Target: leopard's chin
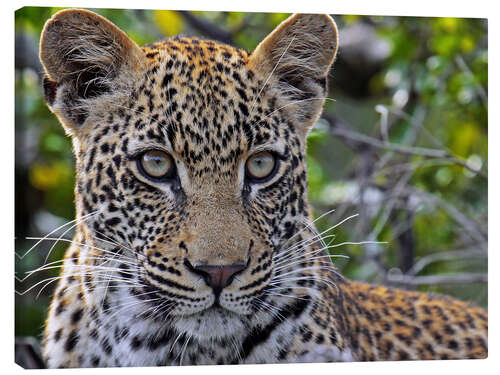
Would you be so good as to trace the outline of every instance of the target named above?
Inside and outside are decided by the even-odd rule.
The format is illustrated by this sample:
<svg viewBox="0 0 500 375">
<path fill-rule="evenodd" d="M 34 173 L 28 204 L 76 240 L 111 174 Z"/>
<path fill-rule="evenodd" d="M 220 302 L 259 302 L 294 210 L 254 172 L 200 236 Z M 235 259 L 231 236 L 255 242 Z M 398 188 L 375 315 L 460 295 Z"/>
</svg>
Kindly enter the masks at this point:
<svg viewBox="0 0 500 375">
<path fill-rule="evenodd" d="M 231 311 L 219 305 L 214 304 L 210 307 L 198 313 L 184 316 L 177 316 L 173 323 L 176 329 L 181 332 L 185 332 L 190 335 L 192 335 L 202 341 L 207 340 L 216 340 L 231 336 L 243 335 L 245 330 L 245 317 L 237 313 Z"/>
</svg>

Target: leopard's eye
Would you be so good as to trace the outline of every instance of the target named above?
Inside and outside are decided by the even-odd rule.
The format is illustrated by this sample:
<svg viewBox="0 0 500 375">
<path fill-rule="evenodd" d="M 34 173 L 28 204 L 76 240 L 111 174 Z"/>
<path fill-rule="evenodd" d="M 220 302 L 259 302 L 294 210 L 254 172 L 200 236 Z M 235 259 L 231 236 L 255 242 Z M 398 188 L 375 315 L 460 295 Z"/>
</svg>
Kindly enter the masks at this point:
<svg viewBox="0 0 500 375">
<path fill-rule="evenodd" d="M 168 154 L 162 151 L 158 150 L 151 150 L 145 152 L 139 157 L 138 162 L 139 169 L 145 176 L 154 180 L 162 180 L 166 178 L 172 177 L 175 170 L 175 166 L 173 158 Z"/>
<path fill-rule="evenodd" d="M 277 165 L 275 156 L 270 152 L 266 151 L 262 151 L 255 154 L 248 158 L 246 162 L 246 174 L 249 179 L 257 182 L 261 182 L 270 176 L 275 170 L 276 165 Z"/>
</svg>

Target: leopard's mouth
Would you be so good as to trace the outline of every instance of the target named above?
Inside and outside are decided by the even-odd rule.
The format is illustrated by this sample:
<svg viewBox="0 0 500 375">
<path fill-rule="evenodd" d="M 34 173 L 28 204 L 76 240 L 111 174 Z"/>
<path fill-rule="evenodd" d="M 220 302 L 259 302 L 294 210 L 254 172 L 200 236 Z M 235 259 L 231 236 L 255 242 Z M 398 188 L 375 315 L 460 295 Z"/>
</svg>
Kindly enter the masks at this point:
<svg viewBox="0 0 500 375">
<path fill-rule="evenodd" d="M 272 272 L 259 279 L 241 277 L 245 270 L 249 270 L 250 260 L 236 272 L 232 271 L 231 278 L 227 278 L 225 285 L 218 285 L 201 272 L 191 272 L 192 277 L 188 282 L 177 279 L 168 274 L 159 275 L 153 270 L 149 270 L 145 264 L 140 282 L 145 285 L 142 292 L 151 301 L 150 305 L 155 305 L 158 309 L 152 306 L 152 311 L 159 311 L 174 318 L 199 316 L 207 313 L 214 314 L 222 314 L 233 313 L 241 317 L 252 314 L 256 311 L 254 299 L 265 294 Z M 169 304 L 170 308 L 162 308 Z M 190 267 L 186 268 L 191 271 Z"/>
</svg>

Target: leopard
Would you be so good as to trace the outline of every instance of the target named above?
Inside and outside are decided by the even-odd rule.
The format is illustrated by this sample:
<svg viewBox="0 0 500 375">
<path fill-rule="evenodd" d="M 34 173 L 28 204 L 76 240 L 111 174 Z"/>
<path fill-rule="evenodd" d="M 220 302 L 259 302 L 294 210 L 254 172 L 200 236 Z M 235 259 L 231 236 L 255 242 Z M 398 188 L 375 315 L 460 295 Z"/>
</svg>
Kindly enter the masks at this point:
<svg viewBox="0 0 500 375">
<path fill-rule="evenodd" d="M 43 336 L 43 357 L 49 368 L 248 364 L 487 358 L 487 313 L 483 308 L 450 297 L 349 280 L 334 265 L 315 226 L 307 194 L 306 142 L 308 133 L 320 117 L 326 99 L 328 77 L 338 51 L 339 33 L 333 18 L 324 14 L 293 14 L 277 26 L 252 52 L 211 40 L 177 36 L 139 47 L 126 33 L 99 14 L 83 9 L 65 9 L 54 14 L 45 24 L 40 39 L 40 59 L 44 70 L 43 87 L 44 99 L 71 139 L 75 158 L 75 234 L 67 250 L 46 319 Z"/>
</svg>

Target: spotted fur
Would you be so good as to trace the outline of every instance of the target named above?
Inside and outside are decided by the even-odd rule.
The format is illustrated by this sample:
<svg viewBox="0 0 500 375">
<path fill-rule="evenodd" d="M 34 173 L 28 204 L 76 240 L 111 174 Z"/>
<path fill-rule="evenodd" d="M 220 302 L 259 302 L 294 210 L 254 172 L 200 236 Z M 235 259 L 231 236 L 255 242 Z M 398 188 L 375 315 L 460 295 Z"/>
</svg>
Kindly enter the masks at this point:
<svg viewBox="0 0 500 375">
<path fill-rule="evenodd" d="M 87 10 L 64 10 L 46 23 L 41 40 L 41 60 L 46 72 L 44 88 L 47 103 L 73 139 L 77 173 L 75 196 L 78 226 L 74 240 L 66 253 L 61 278 L 52 302 L 45 329 L 44 356 L 49 367 L 153 366 L 191 364 L 267 363 L 324 360 L 349 361 L 487 357 L 487 314 L 481 309 L 450 298 L 398 290 L 349 281 L 342 277 L 330 262 L 313 227 L 308 203 L 305 152 L 307 132 L 320 115 L 326 92 L 327 76 L 337 51 L 337 31 L 332 18 L 322 15 L 295 15 L 286 20 L 251 53 L 212 41 L 178 37 L 140 47 L 110 22 Z M 175 162 L 175 174 L 167 181 L 156 181 L 145 176 L 137 161 L 143 152 L 154 149 L 170 154 Z M 268 179 L 255 183 L 245 173 L 245 161 L 259 151 L 269 151 L 276 159 L 275 171 Z M 221 266 L 239 264 L 242 268 L 223 288 L 215 289 L 193 269 L 193 264 Z"/>
</svg>

